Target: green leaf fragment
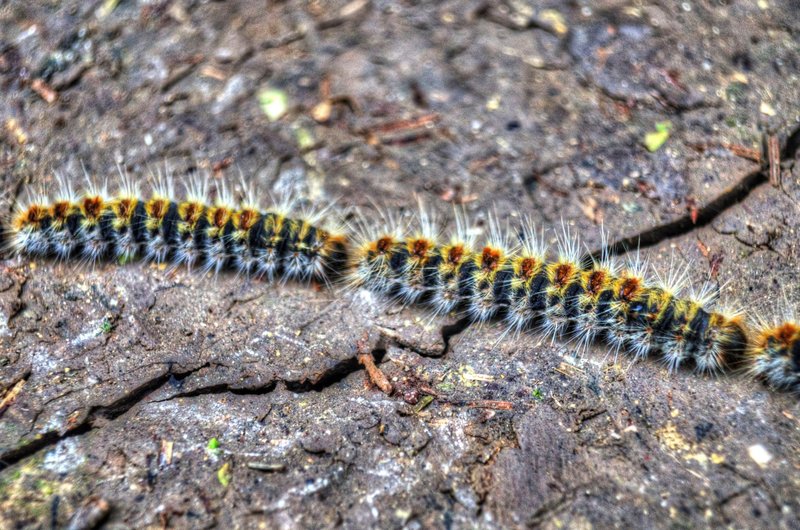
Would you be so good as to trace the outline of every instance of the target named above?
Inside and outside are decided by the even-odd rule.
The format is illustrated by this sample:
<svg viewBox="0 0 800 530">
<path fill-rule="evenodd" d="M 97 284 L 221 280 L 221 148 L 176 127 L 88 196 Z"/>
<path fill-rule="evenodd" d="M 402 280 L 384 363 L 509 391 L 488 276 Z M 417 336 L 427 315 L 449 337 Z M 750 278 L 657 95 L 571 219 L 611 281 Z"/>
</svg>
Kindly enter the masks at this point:
<svg viewBox="0 0 800 530">
<path fill-rule="evenodd" d="M 662 147 L 669 137 L 672 126 L 671 122 L 667 121 L 655 123 L 655 131 L 647 132 L 644 139 L 644 146 L 651 152 L 655 152 Z"/>
<path fill-rule="evenodd" d="M 308 149 L 314 146 L 315 140 L 312 132 L 305 128 L 301 127 L 296 130 L 295 135 L 297 141 L 298 147 L 302 150 Z"/>
<path fill-rule="evenodd" d="M 270 121 L 276 121 L 282 117 L 288 110 L 288 95 L 282 90 L 268 88 L 259 92 L 258 97 L 259 104 L 261 109 Z"/>
<path fill-rule="evenodd" d="M 211 451 L 215 451 L 219 449 L 220 448 L 220 444 L 217 438 L 216 439 L 215 437 L 210 439 L 207 445 L 207 449 Z"/>
<path fill-rule="evenodd" d="M 434 397 L 430 395 L 424 395 L 414 407 L 414 412 L 419 413 L 434 401 Z"/>
<path fill-rule="evenodd" d="M 455 390 L 455 386 L 453 383 L 449 382 L 443 382 L 436 385 L 437 389 L 442 391 L 445 392 L 451 392 Z"/>
<path fill-rule="evenodd" d="M 230 463 L 226 462 L 217 472 L 217 477 L 219 482 L 223 487 L 227 487 L 230 483 L 232 478 L 231 467 Z"/>
</svg>

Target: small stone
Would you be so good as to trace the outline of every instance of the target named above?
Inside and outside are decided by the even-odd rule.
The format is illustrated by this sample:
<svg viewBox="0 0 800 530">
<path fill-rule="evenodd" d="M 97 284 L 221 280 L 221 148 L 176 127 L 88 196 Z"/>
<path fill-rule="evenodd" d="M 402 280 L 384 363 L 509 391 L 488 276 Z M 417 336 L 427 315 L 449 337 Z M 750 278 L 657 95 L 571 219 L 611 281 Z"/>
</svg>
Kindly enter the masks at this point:
<svg viewBox="0 0 800 530">
<path fill-rule="evenodd" d="M 334 454 L 338 446 L 337 441 L 334 436 L 329 433 L 310 433 L 303 437 L 300 441 L 301 446 L 306 452 L 314 454 Z"/>
<path fill-rule="evenodd" d="M 774 107 L 769 103 L 765 101 L 762 101 L 759 108 L 760 112 L 765 115 L 770 116 L 775 116 L 777 113 Z"/>
<path fill-rule="evenodd" d="M 237 32 L 231 32 L 223 38 L 214 54 L 214 59 L 221 64 L 234 63 L 238 62 L 250 52 L 251 48 L 247 41 Z"/>
<path fill-rule="evenodd" d="M 249 89 L 247 80 L 244 75 L 239 74 L 231 77 L 217 96 L 211 110 L 213 114 L 219 114 L 230 108 L 234 103 L 245 95 Z"/>
<path fill-rule="evenodd" d="M 764 467 L 771 461 L 773 457 L 769 451 L 761 444 L 753 444 L 748 449 L 748 454 L 760 467 Z"/>
</svg>

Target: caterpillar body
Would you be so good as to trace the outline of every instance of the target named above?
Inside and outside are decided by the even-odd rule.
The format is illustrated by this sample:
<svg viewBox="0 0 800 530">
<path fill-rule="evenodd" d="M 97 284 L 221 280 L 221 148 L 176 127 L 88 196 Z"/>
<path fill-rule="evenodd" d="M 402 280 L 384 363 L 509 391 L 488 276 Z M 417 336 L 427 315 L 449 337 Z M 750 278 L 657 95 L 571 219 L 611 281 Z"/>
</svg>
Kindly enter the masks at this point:
<svg viewBox="0 0 800 530">
<path fill-rule="evenodd" d="M 586 265 L 577 241 L 566 228 L 559 236 L 556 252 L 550 254 L 543 237 L 528 220 L 518 231 L 501 230 L 497 219 L 490 216 L 488 236 L 478 243 L 462 213 L 455 216 L 456 231 L 442 239 L 432 219 L 422 210 L 412 230 L 382 213 L 382 226 L 375 228 L 363 219 L 345 226 L 331 222 L 326 212 L 297 211 L 289 201 L 264 209 L 259 206 L 255 193 L 249 192 L 238 203 L 224 186 L 212 202 L 207 179 L 188 180 L 183 197 L 177 197 L 170 179 L 159 179 L 148 198 L 124 174 L 120 188 L 111 195 L 105 186 L 90 185 L 78 193 L 64 179 L 53 198 L 39 197 L 17 207 L 7 229 L 12 249 L 19 254 L 60 259 L 77 258 L 92 263 L 106 258 L 125 262 L 138 257 L 158 263 L 169 262 L 216 273 L 228 268 L 269 281 L 316 281 L 331 285 L 338 281 L 352 288 L 363 288 L 403 305 L 416 304 L 428 307 L 435 315 L 455 314 L 471 323 L 499 320 L 514 336 L 533 329 L 554 339 L 565 338 L 582 347 L 604 341 L 615 355 L 624 352 L 638 359 L 657 356 L 672 370 L 690 364 L 700 373 L 744 372 L 778 389 L 800 392 L 800 324 L 793 317 L 776 324 L 759 323 L 743 314 L 714 309 L 710 290 L 686 290 L 680 270 L 666 277 L 647 275 L 647 268 L 639 258 L 622 265 L 606 254 Z"/>
<path fill-rule="evenodd" d="M 70 185 L 64 184 L 54 200 L 39 198 L 18 209 L 11 222 L 11 245 L 17 253 L 35 256 L 54 256 L 59 259 L 78 258 L 90 263 L 103 259 L 115 259 L 126 262 L 139 257 L 159 263 L 167 262 L 216 273 L 230 267 L 242 273 L 271 281 L 276 279 L 308 281 L 314 280 L 330 284 L 342 271 L 346 258 L 347 239 L 341 229 L 321 223 L 322 214 L 292 216 L 289 202 L 265 210 L 259 209 L 251 193 L 238 205 L 224 187 L 216 201 L 209 201 L 208 180 L 190 180 L 183 199 L 177 199 L 170 179 L 161 182 L 147 199 L 141 198 L 138 187 L 129 185 L 126 180 L 115 194 L 109 194 L 105 187 L 89 186 L 82 193 L 73 193 Z"/>
<path fill-rule="evenodd" d="M 614 352 L 626 351 L 638 359 L 659 353 L 672 370 L 692 361 L 697 371 L 713 373 L 742 364 L 749 341 L 743 317 L 737 314 L 711 311 L 711 298 L 704 292 L 683 296 L 680 278 L 673 281 L 652 281 L 647 279 L 641 262 L 619 267 L 608 257 L 596 260 L 588 267 L 582 267 L 577 242 L 566 229 L 559 239 L 559 249 L 552 258 L 530 224 L 523 227 L 519 244 L 509 245 L 510 237 L 499 234 L 496 221 L 490 220 L 490 236 L 477 248 L 465 234 L 457 235 L 444 245 L 420 233 L 403 238 L 386 231 L 362 238 L 353 244 L 350 278 L 352 283 L 394 298 L 402 303 L 417 302 L 430 305 L 436 313 L 458 312 L 474 323 L 500 318 L 513 333 L 536 329 L 554 339 L 567 336 L 583 346 L 598 340 L 606 341 Z"/>
</svg>

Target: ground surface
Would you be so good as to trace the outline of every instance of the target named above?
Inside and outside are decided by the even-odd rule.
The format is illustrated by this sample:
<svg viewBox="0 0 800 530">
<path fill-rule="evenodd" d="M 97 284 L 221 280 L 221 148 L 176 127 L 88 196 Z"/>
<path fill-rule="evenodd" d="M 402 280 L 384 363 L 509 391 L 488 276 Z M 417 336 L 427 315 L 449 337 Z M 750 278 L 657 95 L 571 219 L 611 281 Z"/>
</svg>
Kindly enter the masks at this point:
<svg viewBox="0 0 800 530">
<path fill-rule="evenodd" d="M 15 198 L 24 187 L 52 187 L 54 170 L 113 175 L 115 162 L 140 175 L 167 160 L 211 168 L 219 178 L 237 179 L 238 170 L 264 191 L 300 193 L 322 204 L 338 197 L 342 206 L 413 208 L 418 194 L 447 221 L 452 203 L 462 203 L 479 224 L 493 206 L 501 218 L 524 214 L 549 227 L 563 220 L 595 250 L 601 221 L 619 239 L 639 240 L 661 271 L 672 258 L 690 266 L 692 280 L 727 282 L 725 299 L 755 312 L 777 312 L 781 299 L 797 300 L 800 216 L 800 133 L 800 16 L 793 1 L 671 2 L 348 2 L 123 2 L 0 2 L 0 190 Z M 82 269 L 66 264 L 7 259 L 0 268 L 0 528 L 49 527 L 106 516 L 110 527 L 434 527 L 665 527 L 710 526 L 797 528 L 800 506 L 800 409 L 796 398 L 735 377 L 707 378 L 685 371 L 672 375 L 655 362 L 613 366 L 599 346 L 577 361 L 568 345 L 543 343 L 535 336 L 504 338 L 493 324 L 459 334 L 442 357 L 441 323 L 420 310 L 379 309 L 367 297 L 293 285 L 277 287 L 224 275 L 216 280 L 139 264 Z M 396 387 L 389 397 L 370 384 L 354 356 L 358 336 L 369 329 L 380 331 L 379 365 Z M 757 161 L 763 136 L 775 133 L 783 160 L 772 175 Z M 289 112 L 272 122 L 259 104 L 265 89 L 286 93 Z M 652 153 L 643 144 L 660 122 L 670 122 L 667 141 Z"/>
</svg>

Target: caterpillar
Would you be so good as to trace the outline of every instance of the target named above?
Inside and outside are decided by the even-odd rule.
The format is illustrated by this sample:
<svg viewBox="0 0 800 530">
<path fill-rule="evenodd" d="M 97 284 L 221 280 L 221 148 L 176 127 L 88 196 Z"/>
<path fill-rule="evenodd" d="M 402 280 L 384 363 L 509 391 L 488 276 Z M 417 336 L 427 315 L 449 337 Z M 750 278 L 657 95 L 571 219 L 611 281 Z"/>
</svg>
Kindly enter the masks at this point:
<svg viewBox="0 0 800 530">
<path fill-rule="evenodd" d="M 149 198 L 142 198 L 138 187 L 122 174 L 122 182 L 114 194 L 109 193 L 107 185 L 88 184 L 85 190 L 76 193 L 69 182 L 61 177 L 58 191 L 52 200 L 42 196 L 32 197 L 27 205 L 17 207 L 8 229 L 11 249 L 17 254 L 62 259 L 77 258 L 91 264 L 103 259 L 115 259 L 123 263 L 139 257 L 158 263 L 172 262 L 175 266 L 200 267 L 203 272 L 218 273 L 227 267 L 257 278 L 324 282 L 329 285 L 341 274 L 346 261 L 347 239 L 341 227 L 323 221 L 326 212 L 303 211 L 294 216 L 291 201 L 284 201 L 265 210 L 258 207 L 253 191 L 246 191 L 244 200 L 237 202 L 223 184 L 215 200 L 211 202 L 208 178 L 195 178 L 187 180 L 183 197 L 177 198 L 171 178 L 158 178 Z"/>
<path fill-rule="evenodd" d="M 554 340 L 564 336 L 583 345 L 603 339 L 616 354 L 624 350 L 638 359 L 659 353 L 672 371 L 691 360 L 699 372 L 714 373 L 740 364 L 747 353 L 747 330 L 740 314 L 710 311 L 711 297 L 704 291 L 684 296 L 680 278 L 653 281 L 647 278 L 642 261 L 635 261 L 622 268 L 606 255 L 583 267 L 577 241 L 565 227 L 558 239 L 558 248 L 552 257 L 530 223 L 526 222 L 514 245 L 507 231 L 500 230 L 496 219 L 489 217 L 489 236 L 477 248 L 466 234 L 458 232 L 444 245 L 428 237 L 429 230 L 423 229 L 406 236 L 396 236 L 397 230 L 383 230 L 354 241 L 350 277 L 352 283 L 405 303 L 409 302 L 409 292 L 414 292 L 413 301 L 429 305 L 438 313 L 457 311 L 474 324 L 497 318 L 503 321 L 509 331 L 537 330 Z"/>
<path fill-rule="evenodd" d="M 332 222 L 328 210 L 315 212 L 287 200 L 263 209 L 252 189 L 239 201 L 221 184 L 213 201 L 208 179 L 189 178 L 179 198 L 171 179 L 158 177 L 148 198 L 122 171 L 120 184 L 112 194 L 106 185 L 89 184 L 79 192 L 63 177 L 53 197 L 37 196 L 17 206 L 6 230 L 13 253 L 36 257 L 75 258 L 91 263 L 110 258 L 123 263 L 138 258 L 159 263 L 169 262 L 217 274 L 226 269 L 269 281 L 312 281 L 370 291 L 393 303 L 425 306 L 435 315 L 454 314 L 473 325 L 495 320 L 504 324 L 506 333 L 540 332 L 552 340 L 565 339 L 584 349 L 595 342 L 604 342 L 615 356 L 623 352 L 637 359 L 657 357 L 672 371 L 688 364 L 704 375 L 738 370 L 779 389 L 800 392 L 800 325 L 794 317 L 772 324 L 754 321 L 742 313 L 714 308 L 716 297 L 710 289 L 686 289 L 685 271 L 673 269 L 667 276 L 649 275 L 646 263 L 638 255 L 622 265 L 606 253 L 587 261 L 582 256 L 577 238 L 563 227 L 553 253 L 545 244 L 544 231 L 537 231 L 529 218 L 516 231 L 501 227 L 496 216 L 489 216 L 487 237 L 478 242 L 463 212 L 456 211 L 454 233 L 442 237 L 435 220 L 421 207 L 413 226 L 399 223 L 390 213 L 379 213 L 378 227 L 362 216 L 347 224 Z"/>
</svg>

